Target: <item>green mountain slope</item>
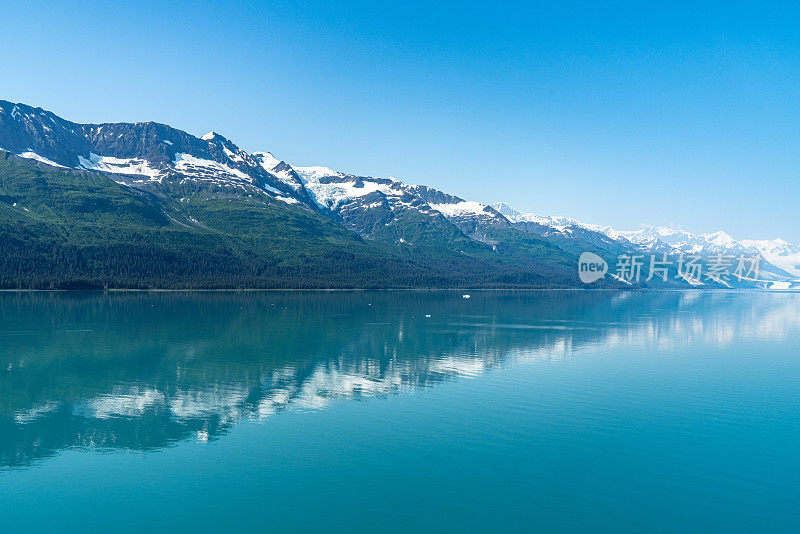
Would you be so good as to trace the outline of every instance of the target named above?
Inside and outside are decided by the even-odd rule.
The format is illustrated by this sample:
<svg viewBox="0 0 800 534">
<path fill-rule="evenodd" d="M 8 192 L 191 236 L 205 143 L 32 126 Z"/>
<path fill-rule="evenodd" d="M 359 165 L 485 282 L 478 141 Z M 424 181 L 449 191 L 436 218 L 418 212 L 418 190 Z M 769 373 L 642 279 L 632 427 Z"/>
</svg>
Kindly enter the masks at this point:
<svg viewBox="0 0 800 534">
<path fill-rule="evenodd" d="M 512 237 L 519 242 L 510 254 L 498 254 L 492 247 L 459 235 L 444 235 L 434 232 L 421 220 L 404 222 L 405 227 L 429 235 L 429 245 L 412 252 L 377 241 L 364 240 L 331 217 L 300 204 L 289 204 L 255 191 L 190 182 L 168 181 L 139 189 L 120 184 L 104 173 L 58 168 L 17 157 L 0 150 L 0 288 L 299 288 L 500 286 L 507 287 L 577 286 L 571 255 L 519 232 Z"/>
</svg>

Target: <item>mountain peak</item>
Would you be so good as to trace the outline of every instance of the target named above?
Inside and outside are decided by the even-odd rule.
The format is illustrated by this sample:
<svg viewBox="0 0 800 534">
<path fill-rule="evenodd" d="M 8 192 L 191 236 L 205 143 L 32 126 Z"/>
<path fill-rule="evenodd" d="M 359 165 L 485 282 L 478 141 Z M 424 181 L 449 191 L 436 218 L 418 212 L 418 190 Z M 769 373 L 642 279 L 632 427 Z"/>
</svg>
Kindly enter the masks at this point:
<svg viewBox="0 0 800 534">
<path fill-rule="evenodd" d="M 499 202 L 492 205 L 492 207 L 504 216 L 510 219 L 515 219 L 525 214 L 517 210 L 505 202 Z"/>
<path fill-rule="evenodd" d="M 281 163 L 281 160 L 275 157 L 271 152 L 261 151 L 251 153 L 254 157 L 267 171 L 271 171 Z"/>
<path fill-rule="evenodd" d="M 734 245 L 735 241 L 730 235 L 723 231 L 718 231 L 713 233 L 702 235 L 706 240 L 715 245 L 720 246 L 730 247 Z"/>
</svg>

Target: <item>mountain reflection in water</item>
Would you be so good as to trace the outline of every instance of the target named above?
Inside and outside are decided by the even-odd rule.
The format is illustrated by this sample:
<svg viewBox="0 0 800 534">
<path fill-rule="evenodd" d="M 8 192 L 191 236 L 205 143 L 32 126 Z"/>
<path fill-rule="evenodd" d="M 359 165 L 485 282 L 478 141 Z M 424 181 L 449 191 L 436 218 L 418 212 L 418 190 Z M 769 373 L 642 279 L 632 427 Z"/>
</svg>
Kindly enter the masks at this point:
<svg viewBox="0 0 800 534">
<path fill-rule="evenodd" d="M 800 295 L 710 292 L 474 292 L 468 301 L 451 292 L 267 292 L 259 293 L 141 293 L 119 294 L 8 293 L 0 295 L 0 467 L 24 467 L 69 448 L 152 450 L 186 439 L 214 440 L 238 422 L 268 418 L 283 410 L 318 410 L 335 401 L 411 392 L 459 377 L 475 377 L 497 366 L 528 360 L 555 361 L 580 357 L 581 353 L 619 346 L 634 346 L 666 354 L 672 348 L 700 341 L 720 345 L 742 338 L 780 339 L 800 329 Z"/>
</svg>

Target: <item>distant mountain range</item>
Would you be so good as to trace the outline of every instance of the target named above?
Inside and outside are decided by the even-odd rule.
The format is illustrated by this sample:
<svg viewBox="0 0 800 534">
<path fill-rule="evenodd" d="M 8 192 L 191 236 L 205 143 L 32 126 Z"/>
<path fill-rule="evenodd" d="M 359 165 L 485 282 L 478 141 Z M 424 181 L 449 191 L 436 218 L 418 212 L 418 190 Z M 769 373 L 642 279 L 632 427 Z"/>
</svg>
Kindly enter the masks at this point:
<svg viewBox="0 0 800 534">
<path fill-rule="evenodd" d="M 568 219 L 524 214 L 503 203 L 492 206 L 466 200 L 423 185 L 409 185 L 394 179 L 359 176 L 322 167 L 296 167 L 267 152 L 246 153 L 230 140 L 214 132 L 198 137 L 159 123 L 76 124 L 40 108 L 0 100 L 0 288 L 72 288 L 463 287 L 582 287 L 577 276 L 577 255 L 589 249 L 612 255 L 630 252 L 755 252 L 765 257 L 770 284 L 758 286 L 790 288 L 800 276 L 800 248 L 782 241 L 734 241 L 724 233 L 696 235 L 660 227 L 625 233 Z M 621 287 L 626 285 L 609 277 L 594 284 L 599 287 Z M 678 279 L 662 285 L 683 287 L 688 284 Z"/>
<path fill-rule="evenodd" d="M 747 256 L 762 256 L 761 268 L 763 277 L 768 284 L 766 288 L 787 288 L 795 286 L 800 277 L 800 246 L 791 244 L 781 239 L 769 240 L 736 240 L 723 231 L 698 234 L 667 226 L 646 226 L 637 230 L 619 231 L 611 227 L 584 223 L 567 217 L 542 216 L 517 210 L 502 201 L 492 206 L 515 225 L 559 243 L 562 248 L 578 248 L 589 242 L 604 252 L 655 255 L 667 254 L 671 256 L 696 255 L 706 258 L 721 255 L 732 257 Z"/>
</svg>

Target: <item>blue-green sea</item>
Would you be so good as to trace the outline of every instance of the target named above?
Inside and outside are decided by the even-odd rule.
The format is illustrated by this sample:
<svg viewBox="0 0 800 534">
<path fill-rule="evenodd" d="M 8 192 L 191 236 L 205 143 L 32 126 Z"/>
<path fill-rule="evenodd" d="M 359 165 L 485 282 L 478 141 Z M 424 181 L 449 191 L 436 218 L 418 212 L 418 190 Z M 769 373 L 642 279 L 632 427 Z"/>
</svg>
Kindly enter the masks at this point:
<svg viewBox="0 0 800 534">
<path fill-rule="evenodd" d="M 800 532 L 800 294 L 740 292 L 469 292 L 388 292 L 0 293 L 0 533 L 315 532 L 649 532 Z"/>
</svg>

